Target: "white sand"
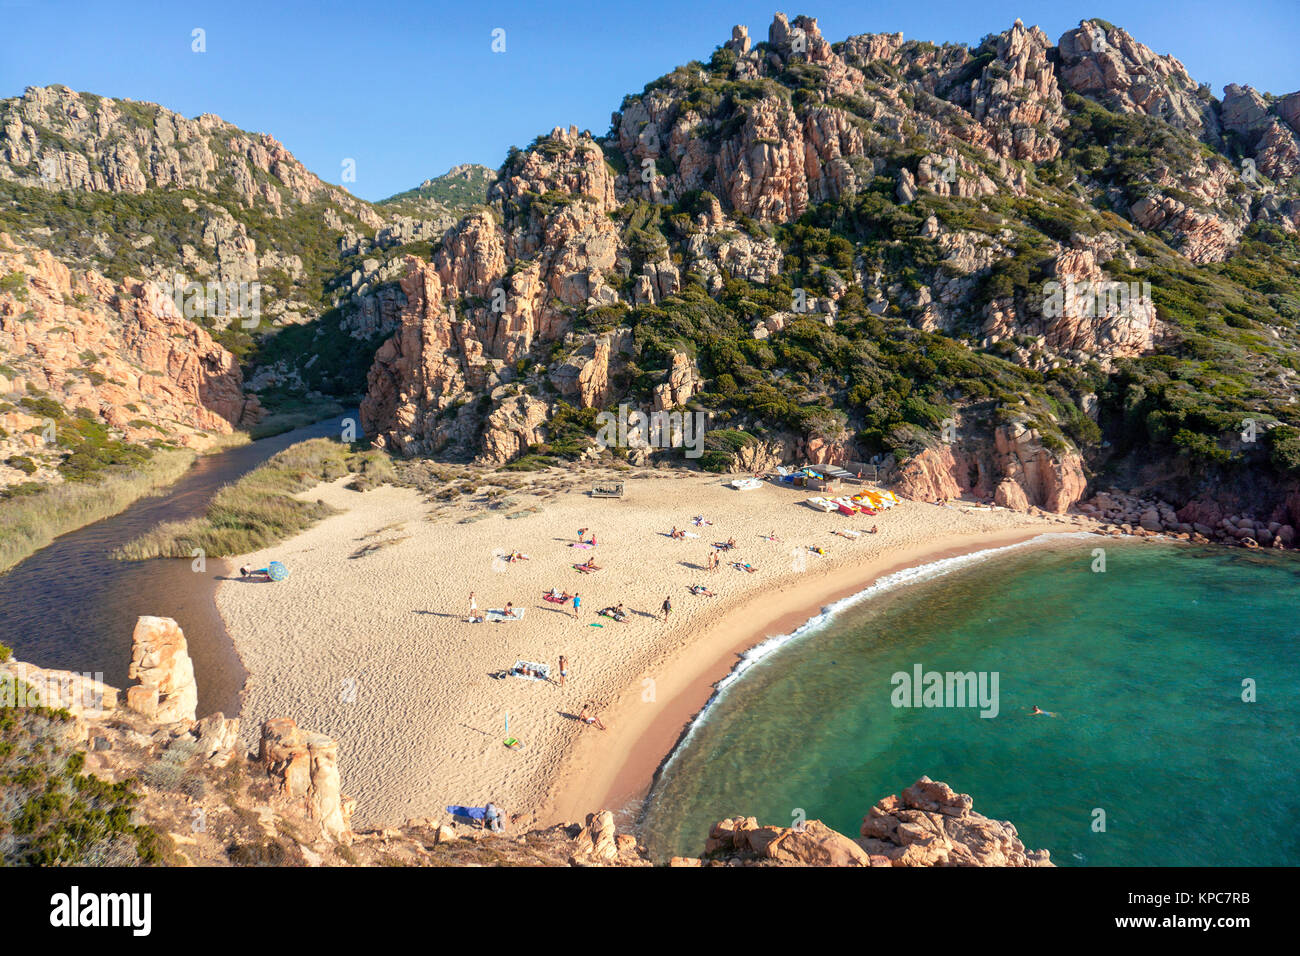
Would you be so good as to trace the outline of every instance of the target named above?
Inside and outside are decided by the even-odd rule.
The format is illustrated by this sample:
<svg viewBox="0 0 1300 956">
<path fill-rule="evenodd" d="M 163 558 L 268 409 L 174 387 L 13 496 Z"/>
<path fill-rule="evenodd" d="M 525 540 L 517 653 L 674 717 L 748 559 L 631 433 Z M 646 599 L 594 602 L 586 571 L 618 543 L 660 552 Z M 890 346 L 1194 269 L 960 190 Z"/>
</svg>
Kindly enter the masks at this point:
<svg viewBox="0 0 1300 956">
<path fill-rule="evenodd" d="M 347 510 L 276 548 L 232 560 L 232 566 L 282 560 L 292 576 L 278 584 L 222 583 L 217 603 L 250 676 L 241 717 L 250 745 L 264 720 L 283 715 L 339 740 L 344 792 L 358 799 L 356 825 L 375 826 L 443 815 L 444 805 L 495 802 L 532 824 L 574 819 L 610 798 L 641 791 L 687 720 L 740 650 L 811 615 L 823 602 L 865 586 L 885 572 L 956 551 L 972 551 L 1049 531 L 1076 530 L 1079 520 L 907 502 L 873 518 L 821 514 L 801 503 L 809 493 L 767 485 L 756 491 L 733 492 L 716 477 L 670 472 L 629 480 L 624 500 L 593 499 L 576 488 L 544 500 L 514 492 L 520 503 L 472 523 L 460 522 L 480 505 L 438 506 L 412 490 L 387 487 L 364 493 L 346 490 L 347 478 L 303 494 Z M 490 677 L 520 659 L 549 663 L 557 680 L 559 655 L 569 659 L 568 686 Z M 466 623 L 469 591 L 477 591 L 479 611 L 512 603 L 528 612 L 520 623 Z M 703 571 L 712 541 L 737 540 L 732 556 L 756 565 L 758 572 Z M 540 597 L 551 586 L 582 594 L 582 619 Z M 606 734 L 570 718 L 591 700 L 611 726 Z M 623 601 L 632 615 L 626 624 L 595 616 L 598 609 Z M 600 545 L 592 551 L 569 548 L 580 526 L 592 529 Z M 869 528 L 874 522 L 881 532 L 850 540 L 830 534 L 835 527 Z M 583 575 L 571 568 L 591 554 L 605 570 Z M 687 588 L 698 581 L 719 593 L 715 599 L 691 595 Z M 701 536 L 680 542 L 665 535 L 673 524 Z M 504 747 L 506 713 L 522 750 Z M 368 543 L 405 537 L 402 541 L 354 558 Z M 655 617 L 666 595 L 672 598 L 671 625 Z M 542 512 L 508 520 L 503 514 L 535 504 Z M 516 549 L 532 559 L 509 565 L 498 556 Z M 813 544 L 827 548 L 828 556 L 791 552 Z M 694 514 L 705 514 L 713 526 L 698 529 L 689 522 Z M 583 490 L 604 472 L 577 474 Z M 761 540 L 774 529 L 782 544 Z"/>
</svg>

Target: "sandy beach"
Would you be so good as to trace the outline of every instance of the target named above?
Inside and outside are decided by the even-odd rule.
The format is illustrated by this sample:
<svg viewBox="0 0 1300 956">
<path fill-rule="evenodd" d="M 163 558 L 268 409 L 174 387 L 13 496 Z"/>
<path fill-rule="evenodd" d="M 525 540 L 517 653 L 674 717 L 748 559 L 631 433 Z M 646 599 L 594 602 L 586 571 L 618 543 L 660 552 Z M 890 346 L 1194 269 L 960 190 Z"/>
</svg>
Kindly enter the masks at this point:
<svg viewBox="0 0 1300 956">
<path fill-rule="evenodd" d="M 577 820 L 594 809 L 630 807 L 645 794 L 655 770 L 743 650 L 801 624 L 823 607 L 894 571 L 951 556 L 1025 541 L 1043 533 L 1085 530 L 1084 519 L 907 501 L 874 517 L 821 514 L 802 503 L 809 492 L 766 484 L 754 491 L 733 491 L 717 476 L 668 471 L 618 475 L 628 489 L 624 499 L 592 499 L 586 492 L 607 472 L 593 471 L 516 476 L 527 485 L 502 497 L 469 496 L 454 505 L 433 501 L 413 489 L 385 487 L 363 493 L 346 489 L 347 478 L 306 492 L 345 511 L 273 549 L 231 560 L 232 566 L 282 560 L 292 574 L 282 583 L 223 582 L 217 604 L 249 675 L 241 717 L 250 746 L 263 720 L 283 715 L 339 741 L 343 791 L 359 801 L 354 822 L 361 827 L 397 824 L 414 817 L 445 818 L 445 805 L 496 802 L 526 826 Z M 506 623 L 467 623 L 471 590 L 481 612 L 513 603 L 524 619 Z M 494 677 L 518 660 L 550 664 L 554 683 Z M 582 615 L 541 598 L 552 587 L 582 595 Z M 715 572 L 705 569 L 713 541 L 737 541 Z M 590 701 L 610 729 L 581 726 L 575 716 Z M 623 602 L 630 615 L 624 624 L 597 615 L 597 610 Z M 868 529 L 875 523 L 880 532 L 850 540 L 830 533 L 836 528 Z M 595 549 L 574 549 L 579 527 L 597 535 Z M 593 554 L 602 571 L 584 575 L 572 567 Z M 566 686 L 557 684 L 561 654 L 570 662 Z M 699 537 L 676 541 L 667 535 L 673 525 Z M 689 593 L 697 582 L 717 592 L 714 598 Z M 673 605 L 667 624 L 658 615 L 666 595 Z M 752 563 L 755 573 L 733 569 L 730 560 Z M 505 561 L 512 550 L 529 555 L 528 561 Z M 520 749 L 503 746 L 506 736 L 518 737 Z M 696 528 L 694 515 L 702 515 L 713 524 Z"/>
</svg>

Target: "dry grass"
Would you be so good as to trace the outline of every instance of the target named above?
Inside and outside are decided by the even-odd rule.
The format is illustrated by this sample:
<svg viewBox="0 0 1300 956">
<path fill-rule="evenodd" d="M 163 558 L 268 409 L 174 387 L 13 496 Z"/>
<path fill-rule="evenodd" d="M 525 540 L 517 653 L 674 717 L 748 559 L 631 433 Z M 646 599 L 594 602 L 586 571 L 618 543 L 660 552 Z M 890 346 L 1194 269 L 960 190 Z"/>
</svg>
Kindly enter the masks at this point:
<svg viewBox="0 0 1300 956">
<path fill-rule="evenodd" d="M 58 536 L 121 512 L 137 500 L 175 481 L 189 469 L 197 454 L 187 449 L 158 449 L 142 466 L 119 471 L 110 471 L 98 481 L 54 484 L 36 494 L 0 500 L 0 573 L 52 542 Z"/>
<path fill-rule="evenodd" d="M 390 460 L 377 450 L 356 451 L 331 439 L 319 438 L 292 445 L 234 483 L 219 490 L 201 518 L 163 524 L 114 551 L 115 558 L 141 560 L 156 557 L 191 557 L 196 548 L 211 557 L 225 557 L 262 549 L 299 533 L 337 510 L 321 502 L 307 502 L 293 496 L 322 482 L 353 474 L 366 478 L 368 484 L 380 484 L 394 477 Z"/>
<path fill-rule="evenodd" d="M 373 553 L 408 539 L 412 536 L 410 535 L 403 535 L 398 537 L 378 540 L 367 544 L 358 549 L 349 556 L 353 559 L 356 559 L 365 557 Z"/>
</svg>

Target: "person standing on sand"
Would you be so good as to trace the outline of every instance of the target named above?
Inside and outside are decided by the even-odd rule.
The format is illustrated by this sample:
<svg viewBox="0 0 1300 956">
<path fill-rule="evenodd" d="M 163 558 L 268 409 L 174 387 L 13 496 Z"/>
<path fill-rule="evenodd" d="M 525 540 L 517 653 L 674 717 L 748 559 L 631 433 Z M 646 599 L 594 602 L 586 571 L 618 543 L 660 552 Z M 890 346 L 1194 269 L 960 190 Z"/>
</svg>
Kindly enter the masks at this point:
<svg viewBox="0 0 1300 956">
<path fill-rule="evenodd" d="M 559 661 L 560 685 L 564 686 L 566 682 L 568 665 L 567 657 L 561 654 Z"/>
<path fill-rule="evenodd" d="M 661 608 L 664 622 L 666 623 L 672 608 L 670 598 L 670 596 L 666 596 Z"/>
<path fill-rule="evenodd" d="M 475 592 L 471 592 L 469 598 L 469 615 L 468 622 L 472 623 L 475 622 L 477 615 L 477 604 L 475 594 Z"/>
<path fill-rule="evenodd" d="M 579 618 L 581 603 L 580 595 L 576 591 L 573 597 L 573 608 L 575 621 Z"/>
<path fill-rule="evenodd" d="M 583 528 L 578 530 L 578 543 L 584 543 L 584 536 L 588 528 Z"/>
</svg>

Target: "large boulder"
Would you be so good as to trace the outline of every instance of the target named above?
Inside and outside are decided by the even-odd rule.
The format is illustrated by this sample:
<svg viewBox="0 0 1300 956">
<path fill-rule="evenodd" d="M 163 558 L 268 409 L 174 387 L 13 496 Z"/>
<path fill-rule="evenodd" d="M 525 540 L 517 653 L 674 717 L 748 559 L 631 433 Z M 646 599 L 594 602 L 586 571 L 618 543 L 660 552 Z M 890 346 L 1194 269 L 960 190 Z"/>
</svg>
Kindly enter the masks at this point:
<svg viewBox="0 0 1300 956">
<path fill-rule="evenodd" d="M 351 839 L 350 818 L 354 804 L 352 800 L 341 795 L 338 765 L 338 743 L 325 735 L 300 729 L 291 718 L 270 719 L 263 725 L 258 757 L 258 761 L 275 783 L 279 794 L 291 801 L 304 803 L 309 818 L 319 823 L 321 837 L 328 841 L 348 843 Z"/>
<path fill-rule="evenodd" d="M 872 856 L 884 856 L 894 866 L 1051 866 L 1049 851 L 1027 851 L 1011 822 L 992 820 L 973 811 L 973 801 L 969 795 L 957 793 L 945 784 L 923 776 L 899 796 L 886 797 L 874 805 L 862 822 L 859 846 Z"/>
<path fill-rule="evenodd" d="M 193 722 L 196 716 L 197 692 L 193 666 L 183 631 L 174 619 L 140 615 L 134 630 L 132 656 L 128 676 L 139 683 L 127 689 L 127 706 L 159 723 Z"/>
</svg>

